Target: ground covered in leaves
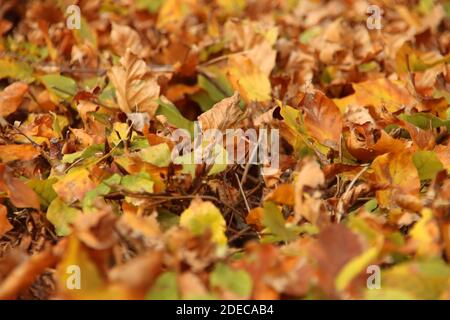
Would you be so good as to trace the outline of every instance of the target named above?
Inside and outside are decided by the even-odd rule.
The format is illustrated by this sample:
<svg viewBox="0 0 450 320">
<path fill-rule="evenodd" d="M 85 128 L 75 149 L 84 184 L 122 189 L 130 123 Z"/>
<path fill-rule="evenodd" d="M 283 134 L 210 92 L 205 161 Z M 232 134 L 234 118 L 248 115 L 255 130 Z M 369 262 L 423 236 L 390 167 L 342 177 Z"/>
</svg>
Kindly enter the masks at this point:
<svg viewBox="0 0 450 320">
<path fill-rule="evenodd" d="M 329 0 L 236 0 L 36 1 L 2 0 L 0 12 L 0 299 L 298 299 L 375 299 L 388 298 L 421 299 L 450 299 L 450 2 L 434 0 Z M 206 162 L 190 165 L 189 154 L 173 158 L 177 128 L 193 133 L 196 120 L 202 129 L 234 129 L 279 130 L 279 168 L 269 168 L 267 164 Z M 81 10 L 80 29 L 68 29 L 68 21 L 77 17 L 67 6 L 76 3 Z M 207 141 L 203 145 L 215 161 L 224 148 L 216 143 L 209 150 Z M 374 28 L 372 4 L 382 11 L 380 28 Z M 239 142 L 250 145 L 249 139 L 234 139 L 231 148 Z"/>
</svg>

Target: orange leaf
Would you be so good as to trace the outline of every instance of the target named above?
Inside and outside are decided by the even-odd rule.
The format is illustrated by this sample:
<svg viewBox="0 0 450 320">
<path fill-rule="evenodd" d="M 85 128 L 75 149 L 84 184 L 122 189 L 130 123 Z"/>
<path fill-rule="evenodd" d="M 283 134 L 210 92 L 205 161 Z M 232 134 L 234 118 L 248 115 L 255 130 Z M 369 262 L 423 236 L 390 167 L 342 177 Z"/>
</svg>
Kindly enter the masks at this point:
<svg viewBox="0 0 450 320">
<path fill-rule="evenodd" d="M 11 230 L 13 229 L 13 227 L 8 220 L 7 215 L 7 208 L 3 205 L 0 204 L 0 238 L 6 233 Z"/>
<path fill-rule="evenodd" d="M 381 207 L 394 207 L 405 206 L 404 200 L 411 196 L 415 198 L 419 196 L 420 180 L 417 170 L 412 160 L 412 154 L 408 151 L 402 151 L 397 153 L 389 153 L 378 157 L 373 161 L 372 166 L 375 176 L 375 180 L 378 184 L 387 186 L 386 189 L 377 191 L 376 195 L 378 203 Z M 414 198 L 410 198 L 411 202 Z"/>
<path fill-rule="evenodd" d="M 262 230 L 263 228 L 262 221 L 264 213 L 264 212 L 263 208 L 259 207 L 255 208 L 253 208 L 248 214 L 246 218 L 246 220 L 247 224 L 254 225 L 256 226 L 258 230 Z"/>
<path fill-rule="evenodd" d="M 22 102 L 24 96 L 28 89 L 28 85 L 21 82 L 17 82 L 10 85 L 3 90 L 0 94 L 0 116 L 4 117 L 16 111 Z"/>
<path fill-rule="evenodd" d="M 291 184 L 280 184 L 277 188 L 266 197 L 265 201 L 273 201 L 282 204 L 293 206 L 295 201 L 294 188 L 295 187 Z"/>
<path fill-rule="evenodd" d="M 6 166 L 0 163 L 0 190 L 7 193 L 11 202 L 15 206 L 19 208 L 34 208 L 38 210 L 40 209 L 40 204 L 39 199 L 35 192 L 27 185 L 20 179 L 12 176 L 6 171 Z"/>
<path fill-rule="evenodd" d="M 355 91 L 356 100 L 359 104 L 364 106 L 371 105 L 378 109 L 383 106 L 390 112 L 395 112 L 405 107 L 403 106 L 414 106 L 418 104 L 416 100 L 408 91 L 404 86 L 399 83 L 396 83 L 384 78 L 373 80 L 352 84 Z"/>
<path fill-rule="evenodd" d="M 18 160 L 26 161 L 34 159 L 40 155 L 40 151 L 31 144 L 24 144 L 20 145 L 13 144 L 9 145 L 0 145 L 0 160 L 4 162 L 9 162 L 13 161 Z"/>
<path fill-rule="evenodd" d="M 315 91 L 313 94 L 307 93 L 300 103 L 300 106 L 304 113 L 304 122 L 308 132 L 321 143 L 335 149 L 339 148 L 341 134 L 342 132 L 342 125 L 343 123 L 341 114 L 339 109 L 334 102 L 319 91 Z"/>
</svg>

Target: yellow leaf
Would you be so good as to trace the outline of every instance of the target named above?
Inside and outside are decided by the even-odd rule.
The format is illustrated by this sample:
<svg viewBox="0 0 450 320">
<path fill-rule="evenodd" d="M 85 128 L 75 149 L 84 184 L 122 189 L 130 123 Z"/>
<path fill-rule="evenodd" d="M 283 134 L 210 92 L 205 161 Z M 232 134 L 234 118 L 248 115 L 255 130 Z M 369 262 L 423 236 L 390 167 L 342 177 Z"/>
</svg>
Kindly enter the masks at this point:
<svg viewBox="0 0 450 320">
<path fill-rule="evenodd" d="M 175 24 L 184 20 L 184 18 L 188 16 L 192 12 L 192 7 L 196 4 L 196 0 L 166 0 L 163 4 L 159 11 L 157 22 L 157 27 L 162 28 L 170 26 L 171 24 Z"/>
<path fill-rule="evenodd" d="M 81 201 L 84 197 L 85 193 L 96 187 L 94 183 L 90 178 L 90 172 L 85 168 L 77 167 L 70 170 L 66 175 L 61 177 L 57 183 L 53 184 L 53 188 L 60 198 L 65 202 L 69 204 L 77 201 Z"/>
<path fill-rule="evenodd" d="M 398 207 L 400 198 L 409 196 L 418 197 L 420 185 L 420 180 L 415 166 L 412 160 L 412 154 L 407 151 L 403 151 L 396 153 L 390 153 L 379 156 L 373 161 L 372 166 L 375 176 L 375 180 L 380 186 L 384 185 L 385 189 L 377 191 L 376 194 L 378 204 L 382 207 Z"/>
<path fill-rule="evenodd" d="M 239 54 L 230 56 L 228 62 L 228 71 L 227 76 L 234 89 L 239 91 L 240 94 L 247 103 L 251 101 L 266 101 L 271 99 L 271 84 L 266 70 L 271 69 L 271 68 L 267 66 L 263 69 L 253 61 L 250 57 L 244 54 Z"/>
<path fill-rule="evenodd" d="M 413 240 L 417 246 L 416 255 L 422 257 L 437 257 L 441 255 L 440 238 L 439 226 L 434 218 L 431 210 L 425 207 L 421 212 L 422 217 L 414 226 L 411 230 L 410 235 Z"/>
<path fill-rule="evenodd" d="M 71 235 L 68 240 L 67 246 L 61 261 L 58 265 L 56 272 L 56 279 L 58 291 L 64 298 L 77 299 L 97 299 L 101 300 L 108 299 L 128 299 L 132 298 L 131 293 L 120 285 L 107 284 L 105 275 L 102 274 L 96 264 L 90 257 L 87 248 L 75 235 Z"/>
<path fill-rule="evenodd" d="M 212 234 L 212 241 L 220 245 L 226 245 L 227 239 L 225 234 L 226 224 L 224 218 L 219 210 L 212 202 L 206 201 L 196 198 L 191 203 L 189 207 L 181 214 L 180 221 L 180 225 L 190 230 L 194 235 L 201 235 L 209 229 Z"/>
</svg>

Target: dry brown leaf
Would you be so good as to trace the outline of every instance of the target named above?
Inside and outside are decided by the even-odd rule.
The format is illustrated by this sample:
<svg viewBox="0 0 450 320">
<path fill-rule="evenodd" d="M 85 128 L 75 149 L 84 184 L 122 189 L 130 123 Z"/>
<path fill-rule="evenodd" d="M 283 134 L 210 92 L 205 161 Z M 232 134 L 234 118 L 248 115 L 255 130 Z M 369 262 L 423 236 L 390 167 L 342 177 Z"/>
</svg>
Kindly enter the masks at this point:
<svg viewBox="0 0 450 320">
<path fill-rule="evenodd" d="M 107 274 L 110 281 L 120 283 L 129 288 L 140 291 L 143 297 L 146 292 L 153 283 L 156 278 L 162 270 L 161 268 L 163 256 L 161 252 L 155 251 L 150 251 L 139 256 L 125 263 L 114 268 Z"/>
<path fill-rule="evenodd" d="M 198 118 L 202 131 L 210 129 L 215 129 L 222 130 L 235 127 L 245 118 L 245 114 L 239 106 L 240 97 L 238 92 L 236 92 L 230 97 L 226 98 L 221 101 L 217 103 L 209 110 L 200 115 Z"/>
<path fill-rule="evenodd" d="M 120 56 L 124 56 L 129 48 L 131 52 L 139 56 L 141 56 L 144 48 L 141 43 L 142 42 L 137 31 L 126 25 L 119 25 L 114 23 L 112 24 L 111 39 L 111 44 L 113 48 L 115 53 Z"/>
<path fill-rule="evenodd" d="M 294 186 L 295 196 L 295 201 L 294 210 L 295 214 L 293 223 L 298 223 L 302 217 L 314 224 L 319 225 L 327 224 L 327 217 L 323 215 L 325 213 L 321 197 L 322 194 L 319 188 L 325 183 L 325 177 L 319 165 L 316 161 L 310 159 L 306 159 L 301 169 L 296 178 Z"/>
<path fill-rule="evenodd" d="M 0 164 L 0 190 L 7 193 L 8 196 L 13 205 L 19 208 L 34 208 L 38 210 L 40 209 L 40 204 L 39 199 L 35 192 L 27 185 L 20 179 L 12 176 L 7 170 L 6 166 L 4 164 Z"/>
<path fill-rule="evenodd" d="M 40 252 L 26 260 L 13 270 L 0 285 L 0 300 L 15 299 L 20 292 L 25 289 L 33 283 L 38 275 L 45 271 L 45 269 L 52 267 L 58 260 L 60 252 L 56 248 L 58 247 L 52 247 Z"/>
<path fill-rule="evenodd" d="M 332 224 L 321 231 L 315 244 L 311 248 L 311 253 L 316 257 L 318 264 L 318 277 L 323 287 L 329 294 L 333 294 L 335 282 L 335 278 L 346 264 L 353 258 L 359 255 L 363 249 L 359 237 L 342 224 Z"/>
<path fill-rule="evenodd" d="M 73 225 L 75 232 L 80 241 L 90 248 L 100 250 L 112 247 L 117 240 L 117 236 L 114 230 L 117 219 L 117 217 L 112 213 L 110 208 L 106 207 L 100 211 L 78 216 L 74 222 Z"/>
<path fill-rule="evenodd" d="M 116 94 L 119 107 L 124 113 L 139 112 L 147 112 L 152 118 L 158 106 L 156 99 L 159 97 L 160 89 L 155 77 L 150 71 L 143 60 L 139 59 L 136 55 L 129 50 L 127 50 L 124 57 L 120 59 L 120 66 L 116 66 L 112 67 L 108 74 L 116 89 Z"/>
<path fill-rule="evenodd" d="M 158 223 L 154 215 L 148 216 L 137 216 L 136 214 L 125 212 L 121 217 L 118 223 L 118 227 L 140 235 L 149 238 L 153 238 L 161 236 L 161 231 Z"/>
</svg>

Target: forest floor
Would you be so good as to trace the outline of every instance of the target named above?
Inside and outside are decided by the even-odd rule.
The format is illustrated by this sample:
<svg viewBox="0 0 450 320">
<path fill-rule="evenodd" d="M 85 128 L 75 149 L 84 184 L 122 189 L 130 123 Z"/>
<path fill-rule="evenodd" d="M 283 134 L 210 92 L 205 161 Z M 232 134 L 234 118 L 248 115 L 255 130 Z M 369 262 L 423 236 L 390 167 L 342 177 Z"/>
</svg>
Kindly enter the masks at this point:
<svg viewBox="0 0 450 320">
<path fill-rule="evenodd" d="M 433 0 L 240 0 L 32 1 L 2 0 L 0 14 L 0 299 L 450 299 L 450 1 Z"/>
</svg>

